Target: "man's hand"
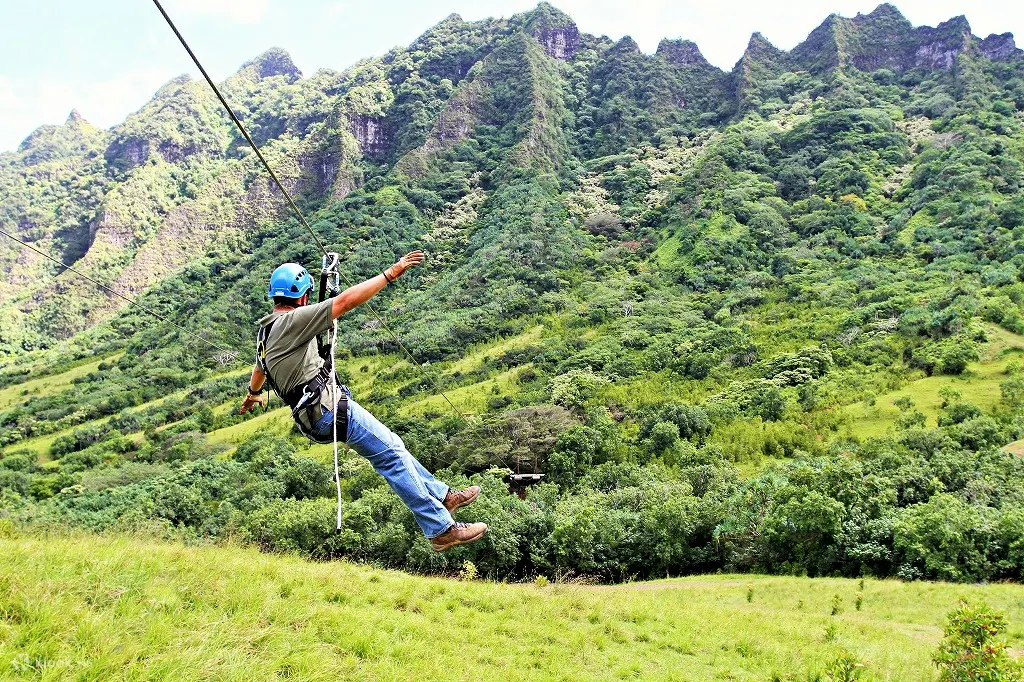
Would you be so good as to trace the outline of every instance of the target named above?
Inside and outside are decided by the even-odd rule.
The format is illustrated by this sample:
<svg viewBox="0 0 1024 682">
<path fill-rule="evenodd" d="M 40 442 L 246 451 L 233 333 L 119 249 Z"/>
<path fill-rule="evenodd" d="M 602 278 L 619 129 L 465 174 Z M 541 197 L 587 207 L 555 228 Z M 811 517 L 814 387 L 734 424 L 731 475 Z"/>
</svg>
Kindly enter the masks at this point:
<svg viewBox="0 0 1024 682">
<path fill-rule="evenodd" d="M 400 276 L 408 269 L 423 262 L 425 256 L 422 251 L 416 250 L 405 255 L 397 262 L 385 271 L 387 278 L 392 281 L 396 279 Z"/>
<path fill-rule="evenodd" d="M 262 393 L 257 395 L 248 394 L 243 402 L 239 414 L 245 414 L 251 410 L 258 404 L 265 408 L 266 406 L 266 398 Z"/>
</svg>

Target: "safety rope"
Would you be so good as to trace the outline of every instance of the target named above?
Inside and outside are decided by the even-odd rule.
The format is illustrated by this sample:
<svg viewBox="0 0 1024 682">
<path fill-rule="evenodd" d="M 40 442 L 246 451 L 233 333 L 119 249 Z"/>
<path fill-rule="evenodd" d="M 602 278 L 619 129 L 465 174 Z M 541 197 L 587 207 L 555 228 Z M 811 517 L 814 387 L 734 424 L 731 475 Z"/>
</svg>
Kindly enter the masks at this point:
<svg viewBox="0 0 1024 682">
<path fill-rule="evenodd" d="M 64 263 L 51 255 L 36 247 L 1 229 L 0 233 L 37 253 L 65 269 L 74 273 L 121 299 L 185 333 L 190 337 L 207 344 L 212 347 L 223 352 L 233 354 L 234 351 L 219 345 L 207 339 L 197 336 L 191 331 L 139 303 L 137 300 L 120 293 L 70 265 Z"/>
<path fill-rule="evenodd" d="M 334 471 L 337 493 L 337 529 L 340 533 L 342 527 L 342 497 L 338 448 L 338 439 L 337 426 L 339 417 L 338 412 L 340 387 L 336 371 L 336 357 L 335 353 L 338 325 L 337 318 L 333 318 L 329 345 L 330 359 L 330 379 L 332 387 L 331 393 L 333 400 L 332 415 L 332 432 Z M 322 257 L 319 296 L 321 302 L 325 300 L 325 296 L 334 296 L 338 294 L 340 289 L 340 256 L 334 252 L 330 252 Z"/>
<path fill-rule="evenodd" d="M 342 490 L 341 490 L 337 426 L 339 417 L 338 412 L 340 385 L 333 373 L 335 369 L 335 343 L 337 335 L 337 319 L 334 319 L 330 347 L 332 376 L 333 410 L 334 419 L 332 424 L 334 469 L 337 494 L 337 530 L 341 532 L 342 526 Z"/>
<path fill-rule="evenodd" d="M 211 88 L 235 125 L 254 152 L 286 199 L 289 205 L 326 257 L 329 253 L 326 248 L 293 200 L 291 196 L 256 145 L 210 76 L 158 0 L 152 0 L 157 8 Z M 437 393 L 442 397 L 459 419 L 465 421 L 461 413 L 441 389 L 435 378 L 431 375 L 427 371 L 373 307 L 366 303 L 365 307 L 408 357 L 417 367 L 422 375 L 428 377 Z M 342 275 L 342 278 L 349 287 L 354 286 L 350 280 Z"/>
</svg>

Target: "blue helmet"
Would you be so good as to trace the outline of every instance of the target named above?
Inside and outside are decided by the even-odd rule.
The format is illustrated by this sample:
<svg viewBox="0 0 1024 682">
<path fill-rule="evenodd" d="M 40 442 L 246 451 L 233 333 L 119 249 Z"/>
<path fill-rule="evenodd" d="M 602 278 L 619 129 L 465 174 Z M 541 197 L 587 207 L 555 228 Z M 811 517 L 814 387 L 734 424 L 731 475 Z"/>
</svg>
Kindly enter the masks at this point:
<svg viewBox="0 0 1024 682">
<path fill-rule="evenodd" d="M 271 276 L 268 294 L 268 298 L 283 297 L 298 299 L 313 288 L 313 279 L 304 267 L 295 263 L 285 263 L 276 268 Z"/>
</svg>

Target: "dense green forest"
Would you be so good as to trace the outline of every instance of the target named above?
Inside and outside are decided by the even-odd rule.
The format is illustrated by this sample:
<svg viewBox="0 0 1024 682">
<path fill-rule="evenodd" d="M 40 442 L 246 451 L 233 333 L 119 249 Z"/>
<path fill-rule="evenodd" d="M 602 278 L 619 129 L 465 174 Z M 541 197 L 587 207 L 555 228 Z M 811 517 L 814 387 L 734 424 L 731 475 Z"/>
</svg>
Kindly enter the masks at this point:
<svg viewBox="0 0 1024 682">
<path fill-rule="evenodd" d="M 112 130 L 98 130 L 73 113 L 64 126 L 44 126 L 0 159 L 1 227 L 191 330 L 164 324 L 6 239 L 0 248 L 0 513 L 14 522 L 102 530 L 142 528 L 199 542 L 229 537 L 317 558 L 344 557 L 425 572 L 454 572 L 468 559 L 485 575 L 501 579 L 582 575 L 609 581 L 721 570 L 974 581 L 1024 578 L 1024 285 L 1024 57 L 1009 34 L 975 38 L 963 16 L 933 27 L 914 27 L 890 4 L 851 19 L 833 15 L 789 53 L 755 34 L 733 71 L 716 69 L 689 40 L 664 40 L 652 56 L 627 37 L 617 42 L 580 33 L 569 17 L 544 3 L 512 18 L 466 22 L 453 14 L 409 45 L 339 72 L 299 73 L 283 50 L 269 50 L 223 83 L 225 94 L 326 244 L 341 253 L 348 281 L 372 276 L 409 249 L 423 248 L 428 261 L 373 302 L 425 369 L 412 365 L 372 315 L 360 309 L 342 319 L 343 375 L 361 401 L 399 432 L 415 455 L 454 485 L 477 482 L 486 493 L 465 515 L 492 525 L 485 541 L 441 555 L 429 551 L 410 515 L 368 464 L 352 454 L 343 461 L 344 531 L 335 533 L 332 473 L 325 453 L 290 431 L 280 409 L 261 416 L 237 416 L 270 271 L 286 259 L 317 267 L 320 254 L 204 85 L 181 76 Z M 545 473 L 523 498 L 508 494 L 508 471 Z M 447 410 L 440 388 L 463 414 Z"/>
</svg>

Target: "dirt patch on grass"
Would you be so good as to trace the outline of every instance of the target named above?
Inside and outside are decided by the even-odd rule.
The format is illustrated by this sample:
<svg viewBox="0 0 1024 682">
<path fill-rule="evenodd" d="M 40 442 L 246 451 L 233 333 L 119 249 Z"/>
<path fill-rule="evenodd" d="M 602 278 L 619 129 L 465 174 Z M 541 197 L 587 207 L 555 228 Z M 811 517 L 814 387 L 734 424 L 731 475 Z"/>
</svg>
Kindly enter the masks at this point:
<svg viewBox="0 0 1024 682">
<path fill-rule="evenodd" d="M 1003 451 L 1009 454 L 1019 457 L 1024 457 L 1024 439 L 1022 439 L 1009 444 L 1004 447 Z"/>
</svg>

